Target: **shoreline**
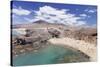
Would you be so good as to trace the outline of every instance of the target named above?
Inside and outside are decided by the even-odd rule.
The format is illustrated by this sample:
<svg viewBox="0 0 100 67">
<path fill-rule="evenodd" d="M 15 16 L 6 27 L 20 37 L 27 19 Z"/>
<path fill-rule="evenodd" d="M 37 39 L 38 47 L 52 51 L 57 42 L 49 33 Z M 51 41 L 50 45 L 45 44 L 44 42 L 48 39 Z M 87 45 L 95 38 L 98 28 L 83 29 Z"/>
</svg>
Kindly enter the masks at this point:
<svg viewBox="0 0 100 67">
<path fill-rule="evenodd" d="M 72 48 L 68 46 L 66 47 L 61 45 L 55 45 L 55 44 L 51 44 L 46 46 L 45 48 L 42 48 L 37 52 L 32 51 L 28 53 L 25 53 L 25 54 L 20 54 L 18 57 L 14 57 L 13 60 L 16 61 L 17 58 L 22 57 L 22 58 L 25 58 L 25 56 L 28 56 L 29 57 L 31 55 L 31 58 L 33 57 L 34 58 L 34 55 L 38 55 L 41 56 L 41 55 L 45 55 L 45 57 L 44 58 L 47 58 L 46 56 L 48 56 L 49 57 L 50 56 L 50 57 L 55 56 L 55 55 L 52 55 L 52 52 L 53 54 L 56 54 L 55 52 L 57 52 L 57 54 L 62 54 L 62 56 L 60 55 L 59 56 L 56 55 L 57 58 L 56 59 L 58 61 L 56 62 L 58 64 L 58 63 L 72 63 L 73 62 L 77 63 L 77 62 L 89 62 L 90 60 L 89 60 L 88 56 L 86 56 L 85 54 L 82 53 L 83 53 L 75 49 Z M 45 53 L 41 53 L 41 51 L 44 51 L 45 49 L 46 48 L 47 52 L 49 47 L 49 52 L 50 52 L 50 55 L 48 56 L 48 52 Z M 67 50 L 66 52 L 64 52 L 64 54 L 62 54 L 64 50 Z M 52 48 L 50 48 L 52 45 L 53 49 Z M 60 48 L 60 51 L 59 51 L 59 48 Z M 57 47 L 58 49 L 56 49 Z M 52 50 L 54 50 L 54 52 Z M 46 53 L 47 55 L 45 55 Z M 62 50 L 61 50 L 62 47 Z M 41 54 L 41 55 L 38 54 Z M 58 47 L 60 47 L 58 48 Z M 63 49 L 65 49 L 63 50 Z M 61 52 L 59 53 L 59 52 Z M 51 50 L 50 49 L 51 49 Z M 51 55 L 52 55 L 52 56 Z M 43 56 L 42 56 L 43 57 Z M 38 58 L 37 59 L 38 59 Z M 30 59 L 31 60 L 31 59 Z"/>
<path fill-rule="evenodd" d="M 34 52 L 35 53 L 49 45 L 49 43 L 44 43 L 46 44 L 36 47 L 34 47 L 30 44 L 29 46 L 28 44 L 24 45 L 17 45 L 15 46 L 14 44 L 13 48 L 14 46 L 12 53 L 13 57 L 19 56 L 21 54 L 25 54 L 29 52 Z M 18 46 L 18 48 L 15 47 Z"/>
<path fill-rule="evenodd" d="M 36 50 L 28 51 L 24 52 L 17 55 L 18 56 L 13 56 L 13 59 L 21 55 L 24 55 L 30 53 L 37 53 L 41 50 L 42 50 L 51 45 L 62 47 L 65 49 L 69 49 L 80 54 L 81 57 L 81 55 L 88 59 L 89 60 L 85 62 L 89 62 L 90 60 L 89 56 L 88 56 L 84 53 L 79 50 L 76 50 L 76 49 L 66 45 L 60 44 L 59 45 L 50 43 L 49 41 L 47 46 L 46 44 L 45 46 L 40 48 L 35 51 Z"/>
<path fill-rule="evenodd" d="M 96 50 L 96 46 L 94 46 L 94 44 L 87 45 L 90 44 L 85 42 L 85 41 L 76 40 L 71 38 L 51 38 L 53 39 L 49 39 L 46 43 L 43 43 L 46 45 L 39 46 L 38 49 L 34 49 L 35 47 L 30 46 L 32 45 L 27 46 L 29 45 L 20 45 L 20 46 L 25 47 L 20 49 L 20 50 L 18 49 L 20 48 L 15 48 L 17 49 L 15 52 L 15 53 L 19 53 L 17 54 L 13 54 L 13 57 L 19 56 L 21 54 L 25 54 L 29 52 L 34 52 L 35 53 L 44 48 L 47 47 L 47 46 L 53 44 L 51 45 L 56 45 L 61 46 L 65 48 L 69 48 L 73 50 L 77 51 L 83 54 L 84 55 L 85 55 L 89 58 L 90 58 L 91 61 L 96 61 L 96 52 L 95 54 Z M 74 44 L 73 41 L 73 40 L 75 40 Z M 18 46 L 19 46 L 18 44 L 17 47 Z M 13 46 L 15 47 L 17 46 L 15 46 Z M 19 51 L 16 51 L 18 50 L 19 50 Z M 41 44 L 41 43 L 40 42 L 40 44 Z M 82 43 L 83 43 L 83 44 L 82 45 Z M 77 44 L 78 44 L 78 45 L 77 46 Z M 84 44 L 86 45 L 83 45 Z M 91 45 L 91 46 L 90 47 L 90 45 Z M 80 47 L 81 47 L 81 48 L 80 49 Z M 83 48 L 82 49 L 82 47 L 83 47 Z M 85 53 L 85 51 L 86 51 L 86 52 Z"/>
<path fill-rule="evenodd" d="M 96 61 L 97 57 L 96 54 L 97 56 L 96 52 L 96 48 L 95 44 L 86 43 L 85 41 L 77 40 L 70 38 L 57 38 L 59 39 L 55 38 L 53 38 L 49 40 L 49 42 L 55 45 L 60 45 L 61 44 L 63 46 L 70 47 L 82 52 L 83 53 L 88 56 L 89 56 L 91 61 Z"/>
</svg>

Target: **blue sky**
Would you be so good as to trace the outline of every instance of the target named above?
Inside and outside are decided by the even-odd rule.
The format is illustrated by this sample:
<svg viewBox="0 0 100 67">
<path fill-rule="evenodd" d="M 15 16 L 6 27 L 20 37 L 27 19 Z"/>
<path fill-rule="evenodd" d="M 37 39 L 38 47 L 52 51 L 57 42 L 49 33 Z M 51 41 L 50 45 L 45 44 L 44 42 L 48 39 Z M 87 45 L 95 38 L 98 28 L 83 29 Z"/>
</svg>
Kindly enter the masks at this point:
<svg viewBox="0 0 100 67">
<path fill-rule="evenodd" d="M 12 20 L 13 24 L 19 24 L 30 23 L 38 20 L 42 20 L 47 21 L 51 23 L 62 23 L 68 25 L 96 25 L 97 21 L 97 7 L 93 5 L 83 5 L 67 4 L 51 3 L 36 2 L 32 2 L 18 1 L 12 1 L 11 9 L 12 11 Z"/>
</svg>

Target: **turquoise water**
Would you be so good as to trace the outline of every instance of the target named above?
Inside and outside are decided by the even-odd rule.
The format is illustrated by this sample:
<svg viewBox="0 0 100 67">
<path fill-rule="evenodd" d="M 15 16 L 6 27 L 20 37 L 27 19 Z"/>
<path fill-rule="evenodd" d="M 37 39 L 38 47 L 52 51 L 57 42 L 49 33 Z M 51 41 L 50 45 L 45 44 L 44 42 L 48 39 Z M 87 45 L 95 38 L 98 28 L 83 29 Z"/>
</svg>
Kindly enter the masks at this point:
<svg viewBox="0 0 100 67">
<path fill-rule="evenodd" d="M 13 65 L 16 66 L 30 65 L 34 65 L 47 64 L 52 64 L 61 63 L 65 62 L 63 63 L 72 62 L 72 60 L 74 61 L 78 61 L 79 58 L 79 62 L 81 58 L 81 61 L 87 61 L 87 58 L 86 58 L 78 52 L 74 50 L 67 48 L 66 48 L 59 46 L 49 45 L 51 46 L 49 46 L 44 49 L 39 50 L 37 53 L 32 52 L 24 54 L 22 54 L 18 56 L 13 58 Z"/>
</svg>

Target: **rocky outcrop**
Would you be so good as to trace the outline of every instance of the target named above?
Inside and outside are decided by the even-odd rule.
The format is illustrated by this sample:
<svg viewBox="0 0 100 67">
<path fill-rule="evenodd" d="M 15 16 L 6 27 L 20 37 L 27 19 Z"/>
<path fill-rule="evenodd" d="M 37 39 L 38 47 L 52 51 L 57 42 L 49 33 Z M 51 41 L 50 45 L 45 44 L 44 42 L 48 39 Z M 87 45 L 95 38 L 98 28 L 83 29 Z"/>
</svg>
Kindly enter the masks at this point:
<svg viewBox="0 0 100 67">
<path fill-rule="evenodd" d="M 59 38 L 59 37 L 61 33 L 61 32 L 56 29 L 52 28 L 48 29 L 47 29 L 50 34 L 50 36 L 51 34 L 53 38 L 54 37 Z"/>
<path fill-rule="evenodd" d="M 14 56 L 30 51 L 36 51 L 41 48 L 47 45 L 47 40 L 51 38 L 50 34 L 46 31 L 42 30 L 38 30 L 37 29 L 35 30 L 34 30 L 30 29 L 32 30 L 28 29 L 26 31 L 26 35 L 20 35 L 16 37 L 13 37 L 12 40 L 12 45 L 13 49 L 12 53 L 13 51 L 13 56 Z"/>
<path fill-rule="evenodd" d="M 64 32 L 65 37 L 73 38 L 77 40 L 83 40 L 90 43 L 96 43 L 97 39 L 97 33 L 96 29 L 91 29 L 93 28 L 90 29 L 86 28 L 88 29 L 83 28 L 82 29 L 78 29 L 74 30 L 66 29 Z"/>
<path fill-rule="evenodd" d="M 14 42 L 17 44 L 23 45 L 28 44 L 32 44 L 36 42 L 45 42 L 49 39 L 54 37 L 58 38 L 60 35 L 60 31 L 56 30 L 58 29 L 51 28 L 46 30 L 44 29 L 39 29 L 41 30 L 37 29 L 39 30 L 35 29 L 37 30 L 27 29 L 26 31 L 26 35 L 23 35 L 22 37 L 22 35 L 15 38 Z"/>
</svg>

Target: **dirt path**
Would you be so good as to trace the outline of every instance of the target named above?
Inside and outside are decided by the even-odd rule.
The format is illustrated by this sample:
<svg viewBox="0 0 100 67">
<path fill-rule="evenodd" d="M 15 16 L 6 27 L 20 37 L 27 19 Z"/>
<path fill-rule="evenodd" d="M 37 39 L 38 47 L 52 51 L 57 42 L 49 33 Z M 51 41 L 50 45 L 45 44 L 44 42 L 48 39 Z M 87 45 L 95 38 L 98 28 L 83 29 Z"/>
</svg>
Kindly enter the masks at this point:
<svg viewBox="0 0 100 67">
<path fill-rule="evenodd" d="M 68 46 L 69 46 L 78 50 L 79 50 L 89 56 L 91 61 L 96 61 L 97 56 L 96 55 L 96 49 L 97 49 L 95 45 L 96 44 L 93 44 L 87 43 L 81 40 L 77 40 L 69 38 L 53 38 L 48 41 L 50 42 L 57 45 L 62 44 Z"/>
</svg>

